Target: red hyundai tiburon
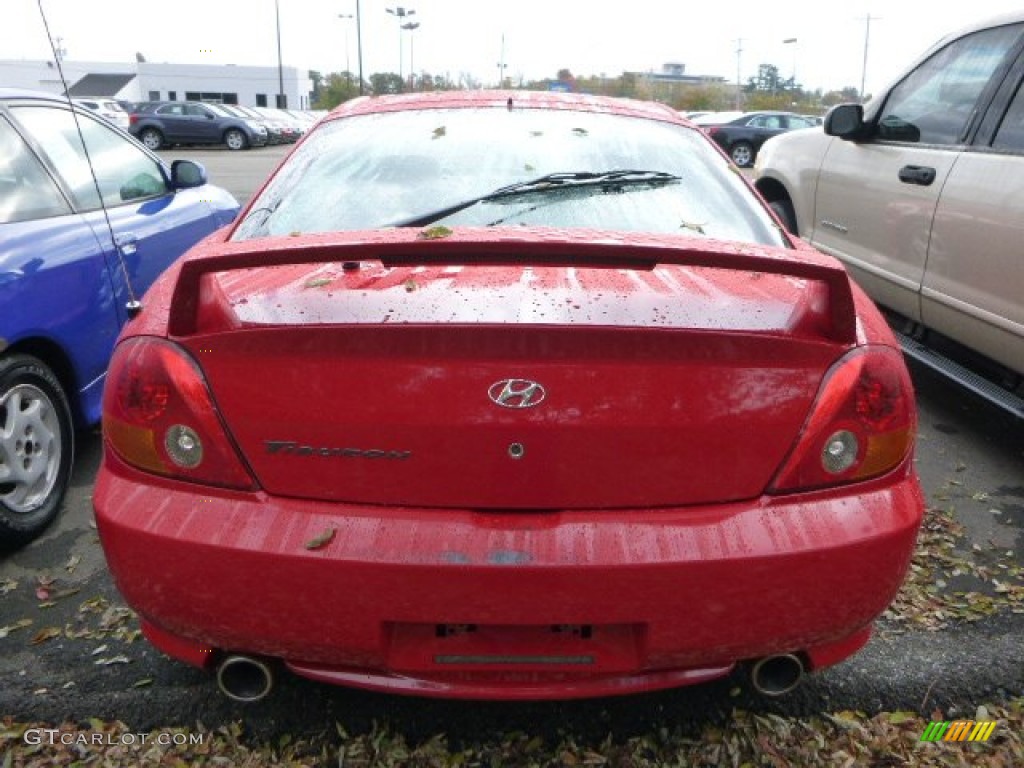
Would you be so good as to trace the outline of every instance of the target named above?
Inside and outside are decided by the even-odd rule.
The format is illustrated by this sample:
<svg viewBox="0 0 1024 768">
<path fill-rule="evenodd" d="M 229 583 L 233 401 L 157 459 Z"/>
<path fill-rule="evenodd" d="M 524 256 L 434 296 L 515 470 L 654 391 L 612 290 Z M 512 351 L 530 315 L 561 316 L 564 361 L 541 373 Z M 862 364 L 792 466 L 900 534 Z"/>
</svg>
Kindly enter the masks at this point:
<svg viewBox="0 0 1024 768">
<path fill-rule="evenodd" d="M 97 521 L 110 568 L 150 641 L 172 657 L 216 671 L 224 691 L 246 701 L 266 694 L 277 664 L 315 680 L 401 693 L 493 699 L 566 698 L 637 692 L 710 680 L 750 661 L 755 686 L 772 695 L 792 688 L 803 673 L 838 662 L 860 649 L 905 576 L 923 511 L 912 460 L 916 413 L 908 370 L 883 319 L 837 262 L 787 235 L 720 151 L 697 129 L 660 104 L 519 91 L 444 93 L 356 100 L 331 113 L 296 148 L 231 227 L 203 241 L 161 278 L 117 345 L 105 388 L 105 455 L 95 494 Z"/>
</svg>

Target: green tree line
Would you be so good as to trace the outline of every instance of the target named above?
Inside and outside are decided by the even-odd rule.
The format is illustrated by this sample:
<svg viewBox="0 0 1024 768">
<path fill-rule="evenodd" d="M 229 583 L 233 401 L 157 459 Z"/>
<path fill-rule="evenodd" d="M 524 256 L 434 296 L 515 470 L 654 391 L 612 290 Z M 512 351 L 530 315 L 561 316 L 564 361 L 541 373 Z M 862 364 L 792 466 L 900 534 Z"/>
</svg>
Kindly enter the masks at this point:
<svg viewBox="0 0 1024 768">
<path fill-rule="evenodd" d="M 748 111 L 774 109 L 821 115 L 834 104 L 860 101 L 859 91 L 851 86 L 827 92 L 820 90 L 808 91 L 792 77 L 783 78 L 778 67 L 771 64 L 761 64 L 756 73 L 739 89 L 732 83 L 710 81 L 702 83 L 679 82 L 647 76 L 642 73 L 625 72 L 616 77 L 596 76 L 575 77 L 569 69 L 560 69 L 553 78 L 529 81 L 506 78 L 502 84 L 504 88 L 547 91 L 555 88 L 577 92 L 662 102 L 679 111 L 718 111 L 740 109 Z M 465 72 L 455 77 L 424 72 L 403 77 L 395 73 L 374 73 L 360 85 L 358 75 L 348 72 L 324 74 L 311 70 L 308 75 L 313 83 L 312 102 L 314 108 L 328 110 L 363 93 L 367 95 L 393 94 L 414 91 L 442 91 L 480 88 L 483 84 Z"/>
</svg>

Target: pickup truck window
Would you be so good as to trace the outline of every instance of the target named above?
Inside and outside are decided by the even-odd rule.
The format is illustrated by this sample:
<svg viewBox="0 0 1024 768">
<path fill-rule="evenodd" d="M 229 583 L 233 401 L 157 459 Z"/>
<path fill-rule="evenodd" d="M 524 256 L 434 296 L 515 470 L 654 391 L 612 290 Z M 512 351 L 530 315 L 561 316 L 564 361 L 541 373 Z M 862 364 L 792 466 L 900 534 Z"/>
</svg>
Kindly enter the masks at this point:
<svg viewBox="0 0 1024 768">
<path fill-rule="evenodd" d="M 1011 106 L 1001 122 L 992 145 L 996 149 L 1020 152 L 1024 152 L 1024 84 L 1019 86 Z"/>
<path fill-rule="evenodd" d="M 997 69 L 1021 35 L 1023 25 L 1008 25 L 978 32 L 959 39 L 939 51 L 913 71 L 905 80 L 893 89 L 878 120 L 879 139 L 937 145 L 954 145 L 962 142 L 978 100 Z"/>
</svg>

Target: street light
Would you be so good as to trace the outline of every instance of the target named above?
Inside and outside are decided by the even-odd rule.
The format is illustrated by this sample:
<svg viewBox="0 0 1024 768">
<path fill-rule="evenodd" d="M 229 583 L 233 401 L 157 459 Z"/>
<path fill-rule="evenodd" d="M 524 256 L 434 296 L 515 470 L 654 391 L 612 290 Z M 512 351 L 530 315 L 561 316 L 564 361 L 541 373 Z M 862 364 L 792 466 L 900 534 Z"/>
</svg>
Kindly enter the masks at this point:
<svg viewBox="0 0 1024 768">
<path fill-rule="evenodd" d="M 505 38 L 504 33 L 501 36 L 501 41 L 500 56 L 498 64 L 498 73 L 499 71 L 498 86 L 499 89 L 504 87 L 504 73 L 506 68 L 505 55 Z"/>
<path fill-rule="evenodd" d="M 396 16 L 399 26 L 399 42 L 400 64 L 399 71 L 400 79 L 404 80 L 403 53 L 402 36 L 403 22 L 406 18 L 415 14 L 415 10 L 398 6 L 395 8 L 386 8 L 387 13 Z"/>
<path fill-rule="evenodd" d="M 414 80 L 415 76 L 414 71 L 414 40 L 412 32 L 420 26 L 420 23 L 416 22 L 408 22 L 401 25 L 401 29 L 410 31 L 410 66 L 409 87 L 411 91 L 415 90 L 414 85 Z"/>
<path fill-rule="evenodd" d="M 345 27 L 345 44 L 346 66 L 346 76 L 348 85 L 351 86 L 351 72 L 349 52 L 349 33 L 347 21 L 355 17 L 351 14 L 338 14 L 338 18 L 346 22 Z"/>
<path fill-rule="evenodd" d="M 743 50 L 743 38 L 739 38 L 734 41 L 737 43 L 736 54 L 737 62 L 735 106 L 736 110 L 740 110 L 742 105 L 741 74 L 741 57 Z"/>
<path fill-rule="evenodd" d="M 882 17 L 872 16 L 869 12 L 865 18 L 865 35 L 863 55 L 862 75 L 860 91 L 860 98 L 863 103 L 865 95 L 866 72 L 867 66 L 871 23 L 872 19 L 878 20 Z"/>
<path fill-rule="evenodd" d="M 796 65 L 797 49 L 796 44 L 799 40 L 795 37 L 782 40 L 783 45 L 792 44 L 793 46 L 793 57 L 792 80 L 792 84 L 794 91 L 796 88 Z"/>
</svg>

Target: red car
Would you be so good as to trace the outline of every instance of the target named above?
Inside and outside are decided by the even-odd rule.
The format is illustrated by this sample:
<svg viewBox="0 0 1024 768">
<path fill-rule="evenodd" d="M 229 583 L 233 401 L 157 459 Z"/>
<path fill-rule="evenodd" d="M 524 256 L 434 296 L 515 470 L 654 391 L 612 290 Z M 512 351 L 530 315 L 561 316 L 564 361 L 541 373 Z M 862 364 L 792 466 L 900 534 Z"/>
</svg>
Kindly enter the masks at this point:
<svg viewBox="0 0 1024 768">
<path fill-rule="evenodd" d="M 279 667 L 312 679 L 397 693 L 492 699 L 571 698 L 652 690 L 710 680 L 749 662 L 755 687 L 771 695 L 788 691 L 808 672 L 855 653 L 902 584 L 924 507 L 912 460 L 917 414 L 907 370 L 887 324 L 838 263 L 790 236 L 701 131 L 661 105 L 575 95 L 517 92 L 438 93 L 354 100 L 313 128 L 231 227 L 200 243 L 159 280 L 116 347 L 104 399 L 105 454 L 95 493 L 97 522 L 110 569 L 152 643 L 174 658 L 215 671 L 226 693 L 247 701 L 265 696 Z"/>
</svg>

